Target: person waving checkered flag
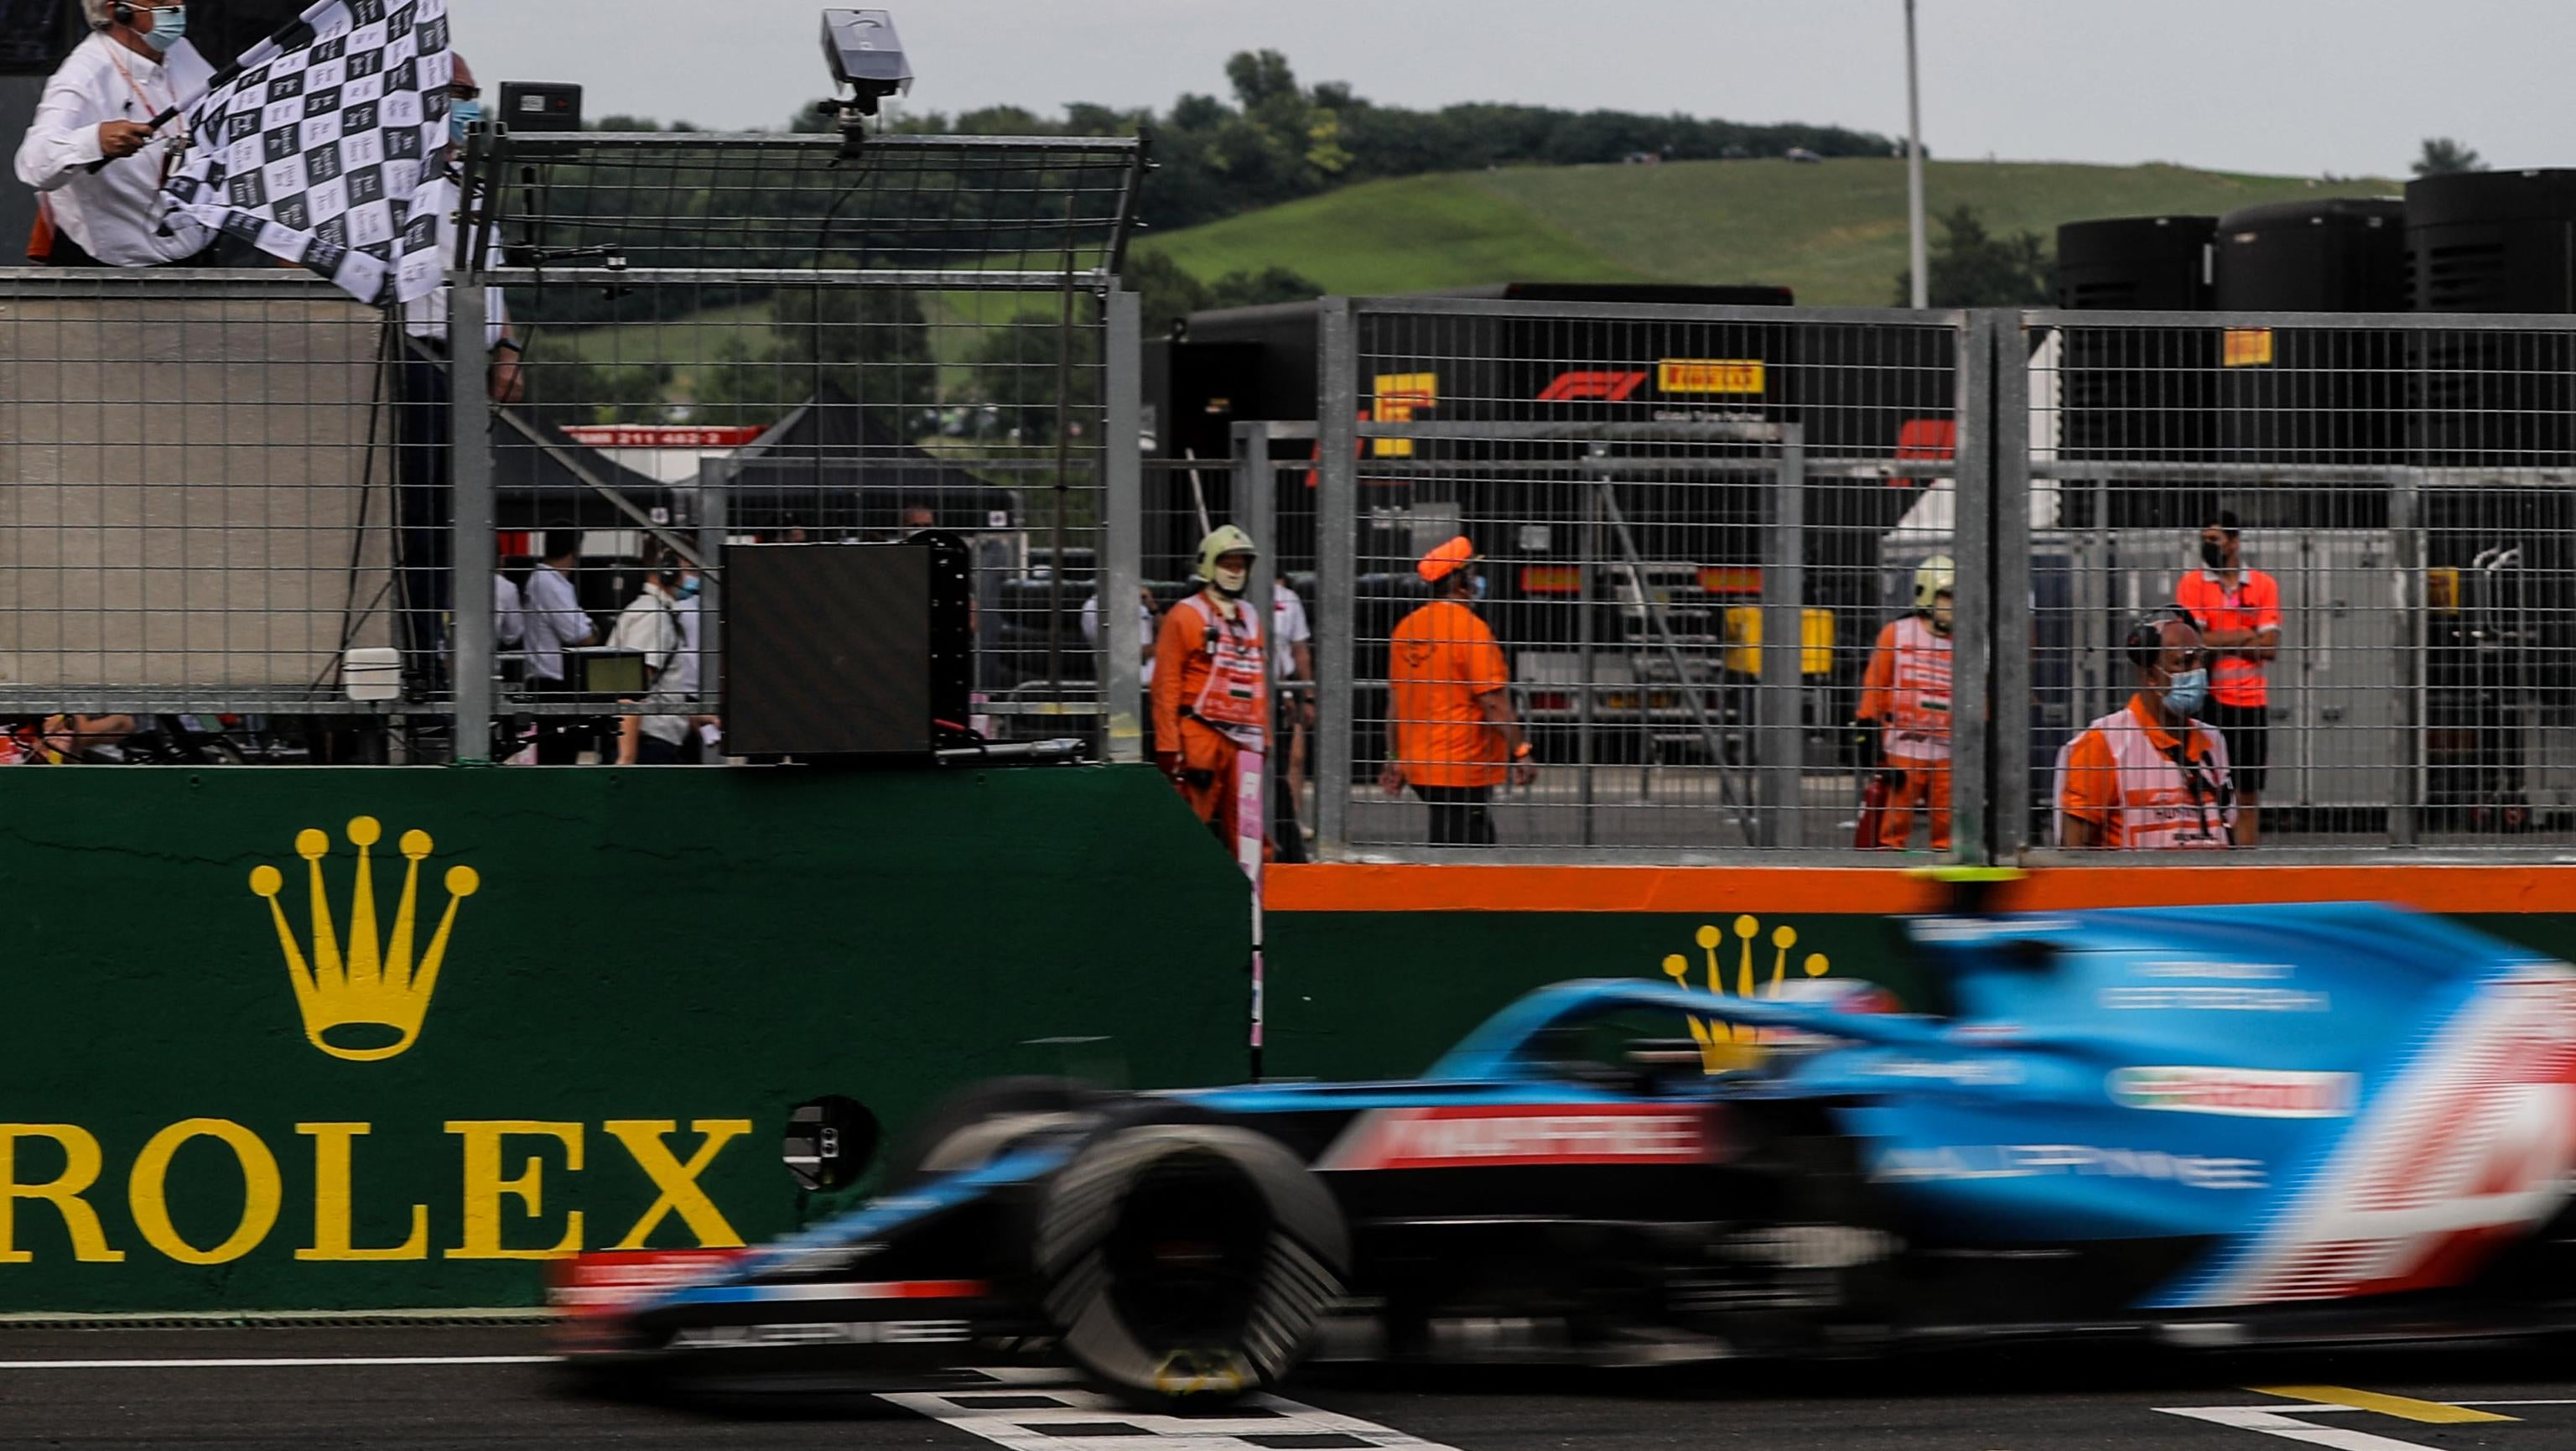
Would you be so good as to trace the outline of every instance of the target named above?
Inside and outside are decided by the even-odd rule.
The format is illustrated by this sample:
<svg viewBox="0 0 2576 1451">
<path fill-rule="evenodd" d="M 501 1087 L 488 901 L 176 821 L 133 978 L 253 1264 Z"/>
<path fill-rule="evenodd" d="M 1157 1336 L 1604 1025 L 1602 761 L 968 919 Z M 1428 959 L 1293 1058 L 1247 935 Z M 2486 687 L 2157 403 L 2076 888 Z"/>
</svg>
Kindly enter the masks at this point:
<svg viewBox="0 0 2576 1451">
<path fill-rule="evenodd" d="M 446 139 L 451 60 L 446 0 L 320 0 L 289 25 L 242 55 L 237 74 L 223 77 L 186 113 L 191 150 L 163 188 L 179 211 L 325 276 L 360 301 L 384 306 L 423 297 L 441 286 L 444 262 L 437 245 L 437 217 L 458 204 L 455 186 L 432 163 Z"/>
</svg>

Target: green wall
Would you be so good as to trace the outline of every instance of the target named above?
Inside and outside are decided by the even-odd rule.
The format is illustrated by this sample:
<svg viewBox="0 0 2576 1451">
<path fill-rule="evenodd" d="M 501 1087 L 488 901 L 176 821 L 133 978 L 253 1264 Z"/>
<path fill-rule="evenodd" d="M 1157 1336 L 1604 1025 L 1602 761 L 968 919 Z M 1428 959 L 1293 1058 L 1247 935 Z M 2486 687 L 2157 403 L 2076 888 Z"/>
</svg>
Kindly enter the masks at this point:
<svg viewBox="0 0 2576 1451">
<path fill-rule="evenodd" d="M 1638 976 L 1664 980 L 1667 957 L 1682 957 L 1690 986 L 1708 987 L 1711 949 L 1700 945 L 1703 928 L 1714 928 L 1723 991 L 1740 989 L 1747 941 L 1736 914 L 1490 912 L 1274 912 L 1266 915 L 1265 1073 L 1342 1080 L 1415 1074 L 1492 1011 L 1532 988 L 1568 978 Z M 1750 938 L 1756 993 L 1767 991 L 1774 976 L 1801 978 L 1809 956 L 1823 955 L 1832 973 L 1883 982 L 1910 1002 L 1920 995 L 1893 918 L 1760 913 Z M 1785 953 L 1773 940 L 1783 926 L 1797 934 Z"/>
<path fill-rule="evenodd" d="M 646 1161 L 685 1189 L 644 1242 L 655 1247 L 775 1235 L 826 1205 L 803 1203 L 778 1154 L 789 1107 L 824 1092 L 860 1099 L 895 1132 L 942 1091 L 989 1074 L 1070 1072 L 1144 1087 L 1225 1081 L 1243 1073 L 1247 896 L 1240 877 L 1152 770 L 1133 768 L 835 774 L 778 770 L 33 770 L 8 773 L 0 849 L 9 886 L 0 1029 L 0 1312 L 513 1305 L 537 1299 L 542 1266 L 520 1255 L 625 1241 L 659 1195 Z M 298 953 L 316 958 L 300 832 L 328 833 L 322 866 L 337 939 L 352 945 L 356 817 L 373 818 L 374 939 L 390 953 L 404 884 L 403 835 L 427 832 L 411 958 L 418 975 L 460 865 L 474 875 L 409 1047 L 371 1062 L 315 1047 L 256 868 L 269 866 Z M 398 1020 L 415 994 L 322 994 L 321 1014 Z M 395 1030 L 340 1026 L 323 1037 L 335 1047 L 387 1045 Z"/>
<path fill-rule="evenodd" d="M 1640 976 L 1662 980 L 1667 957 L 1682 957 L 1691 986 L 1711 986 L 1702 932 L 1714 929 L 1724 992 L 1741 989 L 1745 940 L 1732 913 L 1456 912 L 1271 912 L 1265 921 L 1266 998 L 1265 1073 L 1342 1080 L 1404 1076 L 1418 1072 L 1485 1016 L 1532 988 L 1571 977 Z M 1831 973 L 1883 983 L 1911 1007 L 1925 1004 L 1924 981 L 1909 956 L 1897 917 L 1766 912 L 1753 914 L 1752 957 L 1755 993 L 1767 992 L 1783 955 L 1772 939 L 1783 926 L 1798 934 L 1780 977 L 1798 979 L 1810 954 L 1825 956 Z M 2576 960 L 2576 916 L 2534 914 L 2462 916 L 2466 924 L 2564 959 Z"/>
</svg>

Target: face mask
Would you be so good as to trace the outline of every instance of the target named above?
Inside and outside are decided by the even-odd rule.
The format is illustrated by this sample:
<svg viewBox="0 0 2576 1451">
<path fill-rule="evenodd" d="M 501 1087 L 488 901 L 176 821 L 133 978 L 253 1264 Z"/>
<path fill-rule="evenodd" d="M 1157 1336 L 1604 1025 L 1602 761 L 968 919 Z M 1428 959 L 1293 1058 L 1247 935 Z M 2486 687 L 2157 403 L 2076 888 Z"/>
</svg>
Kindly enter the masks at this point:
<svg viewBox="0 0 2576 1451">
<path fill-rule="evenodd" d="M 2213 569 L 2223 568 L 2225 563 L 2223 545 L 2205 540 L 2200 545 L 2200 555 L 2206 567 Z"/>
<path fill-rule="evenodd" d="M 2206 699 L 2208 675 L 2204 668 L 2172 674 L 2163 700 L 2169 712 L 2183 717 L 2196 718 Z"/>
<path fill-rule="evenodd" d="M 1212 581 L 1220 592 L 1229 597 L 1239 597 L 1248 583 L 1248 570 L 1218 567 L 1212 571 Z"/>
<path fill-rule="evenodd" d="M 1470 588 L 1470 600 L 1481 603 L 1486 599 L 1488 591 L 1488 582 L 1484 576 L 1478 575 L 1472 580 Z"/>
<path fill-rule="evenodd" d="M 701 582 L 699 578 L 695 576 L 683 578 L 678 587 L 678 593 L 681 598 L 695 598 L 700 594 Z"/>
<path fill-rule="evenodd" d="M 469 129 L 482 120 L 483 113 L 479 99 L 473 100 L 450 100 L 450 128 L 452 138 L 459 143 L 464 142 Z"/>
<path fill-rule="evenodd" d="M 158 8 L 151 11 L 154 18 L 154 28 L 142 37 L 156 51 L 166 52 L 186 36 L 186 11 L 184 7 L 172 8 Z"/>
</svg>

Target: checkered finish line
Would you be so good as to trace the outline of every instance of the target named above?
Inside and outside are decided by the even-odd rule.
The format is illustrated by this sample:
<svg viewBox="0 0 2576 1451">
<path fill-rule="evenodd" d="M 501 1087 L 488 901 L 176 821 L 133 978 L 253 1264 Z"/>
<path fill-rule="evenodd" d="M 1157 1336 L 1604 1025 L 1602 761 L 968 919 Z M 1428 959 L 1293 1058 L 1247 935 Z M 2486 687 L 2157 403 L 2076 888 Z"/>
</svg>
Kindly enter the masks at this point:
<svg viewBox="0 0 2576 1451">
<path fill-rule="evenodd" d="M 1016 1451 L 1373 1451 L 1453 1451 L 1448 1447 L 1367 1421 L 1267 1395 L 1253 1396 L 1205 1415 L 1173 1416 L 1136 1412 L 1101 1394 L 1072 1386 L 1060 1371 L 994 1367 L 977 1373 L 993 1382 L 989 1387 L 880 1395 L 880 1399 Z"/>
<path fill-rule="evenodd" d="M 186 159 L 163 188 L 178 210 L 272 254 L 321 274 L 361 301 L 380 305 L 415 300 L 442 284 L 437 218 L 456 205 L 455 184 L 433 166 L 446 141 L 451 60 L 447 0 L 321 0 L 294 22 L 243 55 L 238 74 L 216 85 L 189 111 Z"/>
</svg>

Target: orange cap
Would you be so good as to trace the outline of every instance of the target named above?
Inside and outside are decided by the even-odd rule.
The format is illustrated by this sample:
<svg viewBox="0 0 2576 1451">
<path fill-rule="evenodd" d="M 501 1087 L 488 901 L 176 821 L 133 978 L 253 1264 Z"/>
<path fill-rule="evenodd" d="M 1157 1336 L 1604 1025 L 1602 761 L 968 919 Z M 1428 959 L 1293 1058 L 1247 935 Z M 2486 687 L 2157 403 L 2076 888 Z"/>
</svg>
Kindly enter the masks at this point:
<svg viewBox="0 0 2576 1451">
<path fill-rule="evenodd" d="M 1471 563 L 1476 556 L 1469 538 L 1461 535 L 1435 547 L 1424 555 L 1417 564 L 1417 572 L 1427 582 L 1435 583 Z"/>
</svg>

